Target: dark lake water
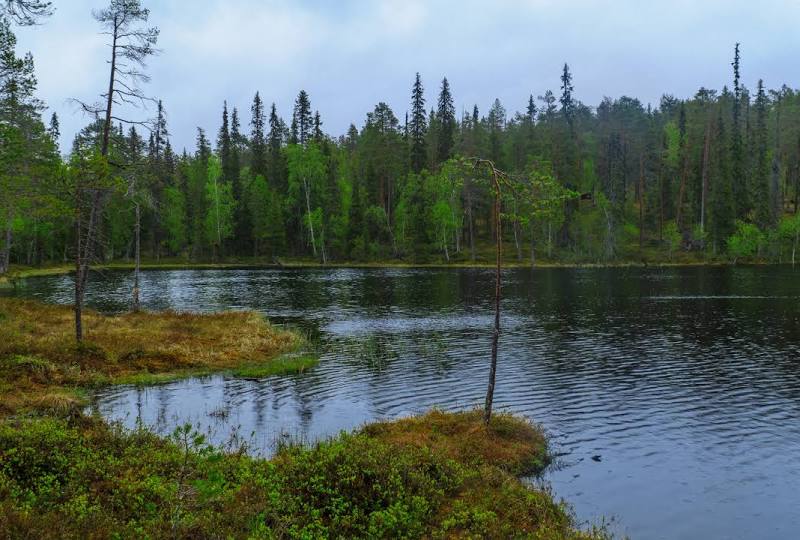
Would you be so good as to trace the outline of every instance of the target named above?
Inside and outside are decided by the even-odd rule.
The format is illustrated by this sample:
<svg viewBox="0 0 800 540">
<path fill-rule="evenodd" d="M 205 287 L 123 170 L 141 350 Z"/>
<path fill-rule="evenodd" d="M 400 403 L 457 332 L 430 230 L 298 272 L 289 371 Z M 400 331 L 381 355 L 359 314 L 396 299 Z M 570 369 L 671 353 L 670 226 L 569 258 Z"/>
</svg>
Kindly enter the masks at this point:
<svg viewBox="0 0 800 540">
<path fill-rule="evenodd" d="M 546 426 L 561 461 L 540 480 L 572 504 L 582 522 L 613 518 L 612 530 L 638 538 L 798 538 L 800 520 L 800 273 L 789 267 L 510 270 L 505 273 L 502 327 L 495 406 L 525 415 Z M 256 309 L 275 321 L 300 325 L 321 342 L 322 356 L 319 366 L 302 375 L 253 381 L 217 376 L 148 388 L 116 387 L 99 393 L 94 406 L 103 416 L 134 426 L 138 420 L 164 434 L 180 422 L 193 422 L 222 444 L 234 433 L 251 442 L 255 451 L 268 454 L 279 436 L 318 439 L 378 418 L 394 418 L 436 406 L 451 410 L 481 404 L 488 372 L 492 315 L 493 274 L 488 270 L 283 270 L 145 271 L 142 289 L 146 308 L 187 310 Z M 130 273 L 112 272 L 95 276 L 87 301 L 106 311 L 126 310 L 130 288 Z M 18 293 L 51 302 L 70 303 L 72 279 L 62 276 L 27 280 Z"/>
</svg>

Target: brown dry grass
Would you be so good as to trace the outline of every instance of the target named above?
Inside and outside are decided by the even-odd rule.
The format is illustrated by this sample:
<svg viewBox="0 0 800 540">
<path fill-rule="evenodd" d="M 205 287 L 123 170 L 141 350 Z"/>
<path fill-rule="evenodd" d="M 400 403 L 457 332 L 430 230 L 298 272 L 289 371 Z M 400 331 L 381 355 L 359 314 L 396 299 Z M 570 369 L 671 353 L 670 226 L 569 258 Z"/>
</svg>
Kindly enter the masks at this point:
<svg viewBox="0 0 800 540">
<path fill-rule="evenodd" d="M 514 475 L 536 472 L 547 464 L 547 441 L 542 429 L 522 418 L 505 413 L 494 414 L 488 427 L 482 420 L 482 411 L 477 410 L 453 413 L 447 413 L 435 409 L 425 414 L 393 421 L 370 424 L 364 428 L 364 433 L 393 445 L 425 447 L 444 454 L 458 462 L 471 464 L 490 463 Z"/>
<path fill-rule="evenodd" d="M 62 409 L 81 400 L 76 395 L 77 388 L 140 379 L 144 374 L 162 380 L 174 375 L 204 373 L 260 364 L 297 347 L 301 341 L 297 334 L 273 327 L 259 314 L 252 312 L 228 312 L 202 315 L 172 312 L 153 313 L 143 312 L 109 316 L 90 311 L 84 313 L 84 342 L 77 346 L 74 336 L 73 313 L 70 307 L 47 305 L 35 301 L 0 298 L 0 414 L 28 408 Z"/>
</svg>

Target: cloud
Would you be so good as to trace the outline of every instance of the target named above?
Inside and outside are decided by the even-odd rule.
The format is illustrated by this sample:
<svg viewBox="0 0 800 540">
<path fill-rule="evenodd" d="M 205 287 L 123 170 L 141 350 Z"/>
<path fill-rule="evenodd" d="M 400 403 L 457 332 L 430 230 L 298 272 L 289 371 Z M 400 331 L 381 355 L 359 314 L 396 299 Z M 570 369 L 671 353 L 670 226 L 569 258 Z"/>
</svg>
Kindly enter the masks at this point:
<svg viewBox="0 0 800 540">
<path fill-rule="evenodd" d="M 688 97 L 701 86 L 720 88 L 731 81 L 729 61 L 735 41 L 742 41 L 744 82 L 752 87 L 760 76 L 772 87 L 797 84 L 798 73 L 794 57 L 800 38 L 794 27 L 800 8 L 796 2 L 778 0 L 761 2 L 677 0 L 673 2 L 518 0 L 428 0 L 270 0 L 142 1 L 151 8 L 151 22 L 161 28 L 162 55 L 149 62 L 153 80 L 147 91 L 165 101 L 175 148 L 193 147 L 195 127 L 202 126 L 213 136 L 218 128 L 223 100 L 239 108 L 246 127 L 252 96 L 258 89 L 267 103 L 275 101 L 281 114 L 289 116 L 296 93 L 303 87 L 310 93 L 313 107 L 320 110 L 326 131 L 340 135 L 351 122 L 359 125 L 378 101 L 387 101 L 401 119 L 407 109 L 414 72 L 421 72 L 431 106 L 443 75 L 450 80 L 459 110 L 478 104 L 483 113 L 497 96 L 511 113 L 524 107 L 528 96 L 558 89 L 561 66 L 568 61 L 573 71 L 576 97 L 593 106 L 604 96 L 632 95 L 655 105 L 663 92 Z M 61 115 L 65 145 L 87 120 L 64 103 L 68 97 L 94 98 L 105 86 L 107 49 L 90 12 L 104 4 L 102 0 L 56 0 L 57 12 L 44 26 L 20 30 L 20 49 L 34 52 L 42 98 Z"/>
</svg>

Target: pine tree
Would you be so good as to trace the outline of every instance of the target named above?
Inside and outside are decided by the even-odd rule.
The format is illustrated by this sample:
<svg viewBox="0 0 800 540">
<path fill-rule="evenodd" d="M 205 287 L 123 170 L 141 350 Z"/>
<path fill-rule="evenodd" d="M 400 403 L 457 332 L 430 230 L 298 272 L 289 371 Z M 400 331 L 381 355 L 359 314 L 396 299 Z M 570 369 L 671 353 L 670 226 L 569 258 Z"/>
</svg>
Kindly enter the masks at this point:
<svg viewBox="0 0 800 540">
<path fill-rule="evenodd" d="M 424 91 L 419 73 L 417 73 L 412 91 L 411 116 L 410 121 L 408 121 L 408 135 L 410 147 L 410 161 L 412 170 L 417 174 L 424 168 L 427 156 L 426 145 L 427 124 L 425 106 Z"/>
<path fill-rule="evenodd" d="M 440 164 L 450 158 L 454 144 L 454 140 L 456 125 L 454 104 L 447 78 L 442 79 L 442 85 L 437 104 L 438 106 L 436 116 L 439 124 L 438 137 L 438 146 L 437 159 Z"/>
</svg>

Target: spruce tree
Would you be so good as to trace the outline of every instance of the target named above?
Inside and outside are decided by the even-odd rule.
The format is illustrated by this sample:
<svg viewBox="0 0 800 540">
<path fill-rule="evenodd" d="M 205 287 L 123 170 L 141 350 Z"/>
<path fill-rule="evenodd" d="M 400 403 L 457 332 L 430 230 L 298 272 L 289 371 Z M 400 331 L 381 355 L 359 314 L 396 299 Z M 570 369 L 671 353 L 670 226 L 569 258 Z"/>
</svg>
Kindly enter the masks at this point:
<svg viewBox="0 0 800 540">
<path fill-rule="evenodd" d="M 439 124 L 437 161 L 440 163 L 445 161 L 451 157 L 454 141 L 456 125 L 454 104 L 447 78 L 445 77 L 442 81 L 441 89 L 438 100 L 437 119 Z"/>
<path fill-rule="evenodd" d="M 537 108 L 532 94 L 529 97 L 529 99 L 526 110 L 526 119 L 529 125 L 534 125 L 536 121 Z"/>
<path fill-rule="evenodd" d="M 314 122 L 311 111 L 311 106 L 309 97 L 305 90 L 301 90 L 298 95 L 295 101 L 293 113 L 292 130 L 292 138 L 296 144 L 306 145 L 311 138 Z"/>
<path fill-rule="evenodd" d="M 424 90 L 419 73 L 417 73 L 412 90 L 411 117 L 408 123 L 408 134 L 410 149 L 410 161 L 412 170 L 417 174 L 424 168 L 426 161 L 426 145 L 427 123 L 425 105 Z"/>
<path fill-rule="evenodd" d="M 258 92 L 256 92 L 251 109 L 251 136 L 250 140 L 251 160 L 251 171 L 254 176 L 266 174 L 266 152 L 265 129 L 265 119 L 263 103 Z"/>
<path fill-rule="evenodd" d="M 730 169 L 736 215 L 740 218 L 744 218 L 750 210 L 745 170 L 744 151 L 741 133 L 741 107 L 742 93 L 740 83 L 740 44 L 736 43 L 735 48 L 734 61 L 732 62 L 734 78 L 732 109 L 731 142 L 731 149 L 730 153 L 731 163 Z"/>
<path fill-rule="evenodd" d="M 487 117 L 487 121 L 489 132 L 489 155 L 491 160 L 499 167 L 504 166 L 501 162 L 502 158 L 502 139 L 506 121 L 506 111 L 499 99 L 495 99 L 494 103 L 490 109 Z"/>
<path fill-rule="evenodd" d="M 233 217 L 234 251 L 238 254 L 249 253 L 251 242 L 251 230 L 247 206 L 244 200 L 245 191 L 240 178 L 238 151 L 234 142 L 234 136 L 230 128 L 227 103 L 224 102 L 222 118 L 222 125 L 219 132 L 217 146 L 222 174 L 221 180 L 231 185 L 231 194 L 234 202 Z M 236 129 L 236 138 L 240 137 L 237 124 Z"/>
<path fill-rule="evenodd" d="M 246 139 L 242 134 L 240 130 L 241 128 L 237 109 L 234 107 L 231 114 L 230 137 L 230 152 L 228 173 L 231 179 L 237 179 L 236 181 L 239 185 L 239 189 L 243 198 L 247 188 L 241 185 L 241 160 L 243 148 L 246 143 Z"/>
<path fill-rule="evenodd" d="M 323 138 L 323 133 L 321 127 L 322 123 L 319 111 L 316 111 L 314 115 L 314 122 L 313 135 L 315 142 L 320 143 Z"/>
<path fill-rule="evenodd" d="M 757 90 L 755 105 L 756 122 L 754 135 L 755 151 L 754 169 L 752 176 L 755 207 L 755 222 L 763 229 L 775 223 L 771 205 L 768 155 L 767 112 L 768 103 L 764 87 L 763 80 L 759 80 Z"/>
<path fill-rule="evenodd" d="M 716 152 L 714 158 L 714 166 L 711 189 L 711 228 L 713 245 L 715 250 L 723 248 L 727 239 L 734 232 L 735 212 L 731 171 L 732 166 L 725 128 L 724 118 L 722 112 L 722 106 L 719 106 L 715 141 L 716 145 Z"/>
<path fill-rule="evenodd" d="M 284 142 L 284 136 L 286 129 L 284 121 L 278 116 L 275 104 L 272 102 L 269 118 L 269 131 L 267 143 L 268 158 L 267 181 L 271 188 L 275 190 L 280 190 L 284 188 L 286 179 L 284 162 L 281 150 Z"/>
<path fill-rule="evenodd" d="M 232 148 L 229 124 L 229 118 L 227 106 L 227 102 L 224 100 L 222 118 L 222 123 L 217 140 L 217 151 L 221 161 L 222 173 L 222 177 L 224 181 L 232 182 L 233 179 L 230 173 L 230 160 Z M 236 197 L 236 189 L 234 189 L 234 197 Z"/>
<path fill-rule="evenodd" d="M 48 129 L 48 133 L 55 144 L 58 146 L 60 135 L 60 124 L 58 116 L 56 112 L 53 112 L 50 121 Z"/>
<path fill-rule="evenodd" d="M 561 88 L 562 94 L 560 98 L 561 108 L 561 112 L 572 134 L 573 128 L 575 103 L 572 96 L 574 88 L 572 84 L 572 75 L 566 62 L 563 67 L 561 78 Z"/>
</svg>

